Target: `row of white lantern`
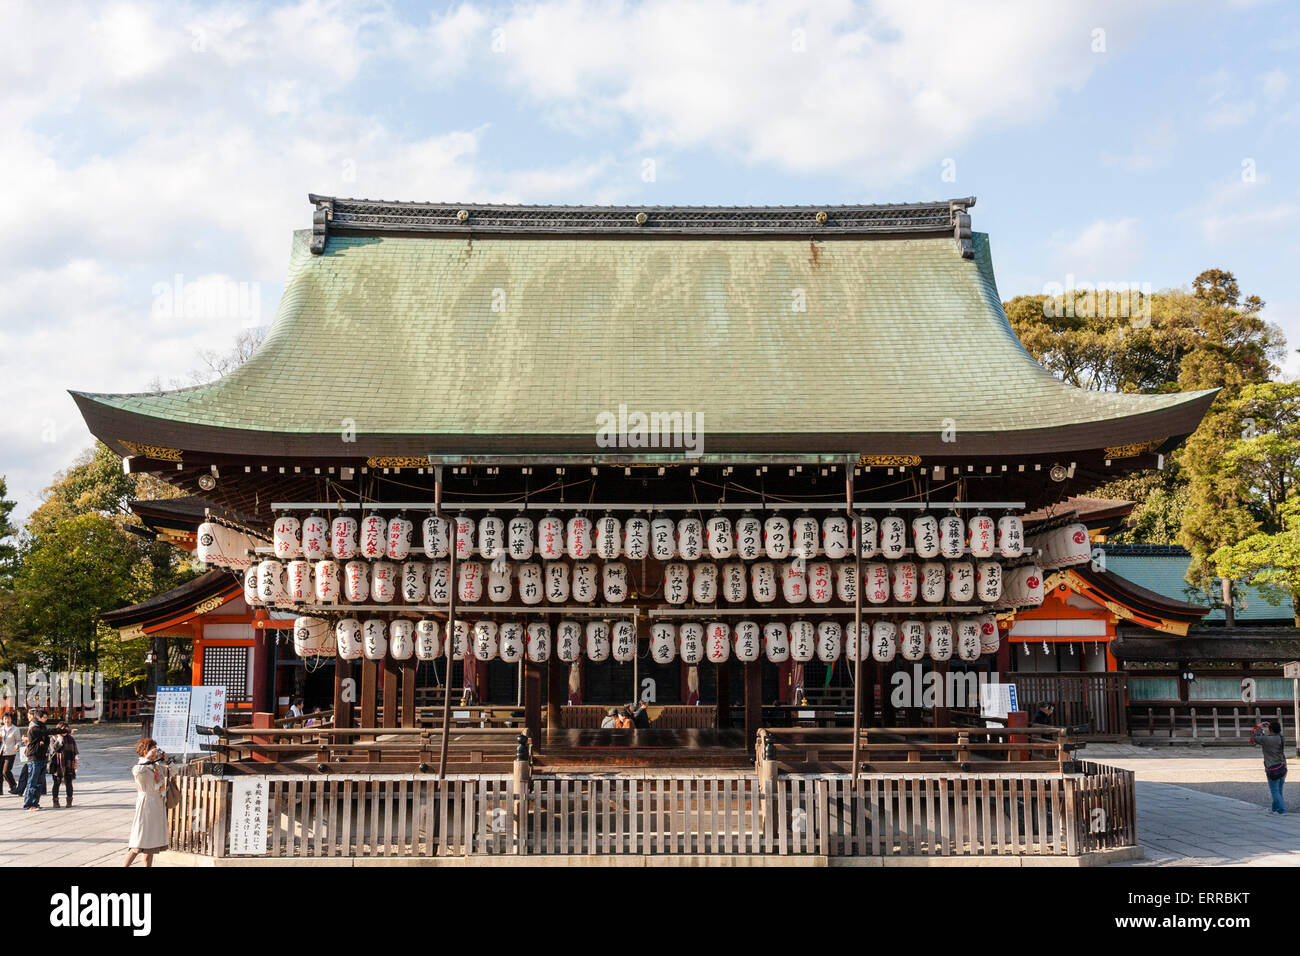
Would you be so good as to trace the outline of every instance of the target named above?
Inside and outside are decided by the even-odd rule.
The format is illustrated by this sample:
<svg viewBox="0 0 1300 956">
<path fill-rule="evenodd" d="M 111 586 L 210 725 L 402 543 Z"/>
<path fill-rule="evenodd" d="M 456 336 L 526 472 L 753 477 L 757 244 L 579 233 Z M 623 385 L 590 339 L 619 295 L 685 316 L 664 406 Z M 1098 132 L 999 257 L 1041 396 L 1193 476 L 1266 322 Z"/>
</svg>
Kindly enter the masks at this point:
<svg viewBox="0 0 1300 956">
<path fill-rule="evenodd" d="M 1042 551 L 1042 566 L 1054 569 L 1087 563 L 1091 558 L 1091 543 L 1086 526 L 1080 523 L 1076 523 L 1033 536 L 1030 541 L 1035 548 Z"/>
<path fill-rule="evenodd" d="M 450 598 L 450 566 L 448 561 L 367 562 L 355 559 L 342 565 L 331 558 L 314 563 L 301 558 L 286 563 L 268 558 L 244 573 L 245 599 L 251 606 L 285 603 L 393 603 L 399 596 L 406 604 L 446 604 Z M 756 601 L 761 604 L 773 603 L 779 593 L 787 604 L 855 602 L 857 577 L 854 563 L 815 560 L 783 562 L 669 563 L 664 566 L 663 595 L 668 604 Z M 863 563 L 864 600 L 871 605 L 926 603 L 1009 602 L 1010 606 L 1037 606 L 1043 599 L 1041 570 L 1032 564 L 1005 570 L 997 561 L 947 561 Z M 629 593 L 628 567 L 622 562 L 523 562 L 514 566 L 499 558 L 486 568 L 481 562 L 467 561 L 457 565 L 457 600 L 473 605 L 486 597 L 493 603 L 508 603 L 516 596 L 525 605 L 568 602 L 593 603 L 601 596 L 609 604 L 623 603 Z"/>
<path fill-rule="evenodd" d="M 861 557 L 901 558 L 911 549 L 919 558 L 1019 557 L 1025 548 L 1022 520 L 1012 513 L 996 519 L 979 513 L 966 522 L 961 516 L 921 514 L 909 522 L 894 514 L 878 520 L 864 514 L 854 529 L 845 515 L 830 515 L 821 519 L 805 514 L 791 520 L 777 513 L 763 520 L 747 513 L 734 523 L 727 515 L 716 515 L 703 522 L 696 517 L 630 517 L 625 521 L 608 514 L 595 519 L 579 514 L 565 520 L 550 513 L 537 522 L 522 513 L 507 520 L 490 514 L 477 521 L 464 515 L 455 519 L 454 546 L 458 560 L 478 555 L 490 560 L 503 555 L 513 560 L 573 558 L 685 560 L 696 560 L 706 555 L 719 560 L 735 556 L 742 559 L 802 557 L 839 559 L 851 554 L 861 539 Z M 356 558 L 405 560 L 411 552 L 415 524 L 401 514 L 387 520 L 373 513 L 358 519 L 346 515 L 334 518 L 279 516 L 274 523 L 274 553 L 281 560 L 297 558 L 350 560 Z M 431 514 L 421 522 L 424 556 L 435 559 L 449 556 L 452 546 L 449 521 Z"/>
<path fill-rule="evenodd" d="M 828 664 L 841 658 L 891 662 L 898 654 L 906 661 L 960 659 L 968 662 L 999 649 L 998 627 L 992 614 L 946 619 L 877 620 L 864 630 L 867 639 L 859 646 L 856 625 L 827 619 L 816 624 L 806 620 L 757 622 L 743 619 L 733 626 L 724 621 L 671 623 L 660 620 L 651 625 L 649 652 L 654 661 L 665 665 L 680 657 L 688 666 L 707 660 L 718 664 L 732 657 L 747 664 L 765 656 L 772 663 L 820 661 Z M 298 617 L 294 627 L 295 650 L 301 657 L 338 655 L 346 660 L 383 658 L 433 660 L 442 656 L 449 629 L 453 631 L 452 658 L 461 661 L 467 653 L 480 661 L 501 660 L 513 664 L 525 659 L 540 663 L 549 660 L 553 648 L 559 661 L 570 663 L 582 657 L 595 662 L 630 662 L 637 653 L 636 629 L 633 621 L 560 621 L 554 641 L 548 622 L 456 620 L 454 630 L 431 620 L 343 618 L 334 628 L 318 618 Z"/>
<path fill-rule="evenodd" d="M 253 555 L 254 549 L 266 542 L 244 532 L 235 530 L 215 522 L 203 522 L 198 527 L 196 537 L 196 555 L 201 562 L 227 568 L 244 569 L 255 563 L 257 559 Z"/>
</svg>

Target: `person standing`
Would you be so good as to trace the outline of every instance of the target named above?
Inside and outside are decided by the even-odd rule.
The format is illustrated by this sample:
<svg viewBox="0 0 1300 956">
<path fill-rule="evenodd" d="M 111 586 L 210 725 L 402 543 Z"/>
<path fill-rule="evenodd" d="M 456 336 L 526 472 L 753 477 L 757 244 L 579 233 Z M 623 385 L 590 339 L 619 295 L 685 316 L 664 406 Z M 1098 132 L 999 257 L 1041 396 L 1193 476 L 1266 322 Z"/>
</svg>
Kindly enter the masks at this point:
<svg viewBox="0 0 1300 956">
<path fill-rule="evenodd" d="M 14 714 L 10 711 L 6 711 L 3 715 L 3 719 L 0 725 L 0 778 L 7 787 L 9 794 L 14 795 L 20 793 L 12 771 L 21 745 L 21 732 L 14 722 Z"/>
<path fill-rule="evenodd" d="M 1266 776 L 1272 799 L 1271 812 L 1282 814 L 1287 813 L 1283 797 L 1283 787 L 1287 770 L 1284 739 L 1280 722 L 1276 720 L 1270 720 L 1254 727 L 1250 737 L 1250 742 L 1261 747 Z"/>
<path fill-rule="evenodd" d="M 132 772 L 138 791 L 134 818 L 129 839 L 129 847 L 124 866 L 130 867 L 137 855 L 144 854 L 146 868 L 152 866 L 153 856 L 167 847 L 168 839 L 166 797 L 167 783 L 170 771 L 164 755 L 153 738 L 144 737 L 139 740 L 136 748 L 139 759 Z"/>
<path fill-rule="evenodd" d="M 52 799 L 52 807 L 60 807 L 59 794 L 61 783 L 66 789 L 66 806 L 71 808 L 73 801 L 73 784 L 78 766 L 78 748 L 71 727 L 65 720 L 57 725 L 51 741 L 49 763 L 50 773 L 53 778 Z"/>
<path fill-rule="evenodd" d="M 643 701 L 639 700 L 632 703 L 632 716 L 633 724 L 635 729 L 649 729 L 651 725 L 647 704 Z"/>
<path fill-rule="evenodd" d="M 26 776 L 26 787 L 24 793 L 24 810 L 40 810 L 39 801 L 45 789 L 45 778 L 49 744 L 49 732 L 43 720 L 43 711 L 33 707 L 30 711 L 30 720 L 25 740 L 25 750 L 26 760 L 24 772 Z"/>
</svg>

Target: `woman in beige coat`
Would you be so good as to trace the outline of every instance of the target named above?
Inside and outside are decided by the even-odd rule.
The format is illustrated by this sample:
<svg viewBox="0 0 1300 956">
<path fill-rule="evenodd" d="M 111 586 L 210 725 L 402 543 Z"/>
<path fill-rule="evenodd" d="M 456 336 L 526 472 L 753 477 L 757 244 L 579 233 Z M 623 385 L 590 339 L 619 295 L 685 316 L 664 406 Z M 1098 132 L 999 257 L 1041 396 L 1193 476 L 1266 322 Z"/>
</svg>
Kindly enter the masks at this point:
<svg viewBox="0 0 1300 956">
<path fill-rule="evenodd" d="M 166 792 L 169 769 L 162 760 L 163 756 L 153 738 L 141 738 L 137 744 L 137 753 L 140 758 L 132 770 L 138 792 L 135 812 L 125 866 L 129 867 L 139 853 L 144 855 L 146 867 L 151 867 L 154 854 L 167 848 L 168 841 Z"/>
</svg>

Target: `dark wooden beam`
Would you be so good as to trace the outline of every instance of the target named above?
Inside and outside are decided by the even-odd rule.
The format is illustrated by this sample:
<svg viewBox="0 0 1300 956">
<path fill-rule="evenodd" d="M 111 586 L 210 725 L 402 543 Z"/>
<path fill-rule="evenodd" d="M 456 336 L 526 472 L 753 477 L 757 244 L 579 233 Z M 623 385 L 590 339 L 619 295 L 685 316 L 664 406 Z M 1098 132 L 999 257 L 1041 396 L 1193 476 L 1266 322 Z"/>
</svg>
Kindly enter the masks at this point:
<svg viewBox="0 0 1300 956">
<path fill-rule="evenodd" d="M 401 719 L 400 726 L 408 728 L 416 727 L 416 687 L 418 663 L 417 658 L 412 657 L 400 663 L 401 685 Z"/>
<path fill-rule="evenodd" d="M 399 663 L 389 653 L 383 661 L 383 697 L 382 727 L 387 728 L 395 728 L 399 726 L 399 692 L 400 688 Z"/>
<path fill-rule="evenodd" d="M 747 752 L 753 753 L 757 734 L 762 722 L 762 661 L 754 661 L 743 664 L 745 693 L 744 726 Z"/>
<path fill-rule="evenodd" d="M 335 665 L 334 701 L 334 727 L 339 728 L 354 728 L 354 706 L 356 698 L 355 670 L 353 661 L 336 658 Z M 349 692 L 345 700 L 345 687 Z"/>
<path fill-rule="evenodd" d="M 729 659 L 717 665 L 716 671 L 717 717 L 717 729 L 729 729 L 731 725 L 730 713 L 731 709 L 730 678 L 730 670 L 731 660 Z"/>
<path fill-rule="evenodd" d="M 541 719 L 542 701 L 545 694 L 545 673 L 548 665 L 525 661 L 523 680 L 523 697 L 525 724 L 532 744 L 535 749 L 541 739 Z"/>
<path fill-rule="evenodd" d="M 362 659 L 361 666 L 360 727 L 371 728 L 376 726 L 379 663 L 369 659 Z"/>
</svg>

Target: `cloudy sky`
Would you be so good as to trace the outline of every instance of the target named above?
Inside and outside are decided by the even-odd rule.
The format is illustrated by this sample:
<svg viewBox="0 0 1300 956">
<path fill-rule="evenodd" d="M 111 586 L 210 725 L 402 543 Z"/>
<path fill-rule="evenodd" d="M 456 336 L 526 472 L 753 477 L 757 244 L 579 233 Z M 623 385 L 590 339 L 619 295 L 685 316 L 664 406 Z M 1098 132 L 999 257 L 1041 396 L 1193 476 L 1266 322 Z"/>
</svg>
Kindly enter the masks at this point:
<svg viewBox="0 0 1300 956">
<path fill-rule="evenodd" d="M 582 2 L 410 4 L 377 0 L 305 0 L 283 4 L 5 1 L 0 14 L 0 358 L 0 469 L 25 514 L 49 479 L 91 441 L 65 390 L 137 391 L 201 368 L 200 351 L 228 349 L 243 327 L 269 323 L 282 287 L 291 231 L 311 224 L 306 192 L 407 200 L 649 204 L 828 204 L 978 196 L 973 227 L 990 233 L 1003 298 L 1075 280 L 1181 286 L 1207 266 L 1230 268 L 1300 347 L 1300 295 L 1294 279 L 1300 254 L 1300 12 L 1285 3 L 979 2 L 928 0 L 773 2 Z"/>
</svg>

